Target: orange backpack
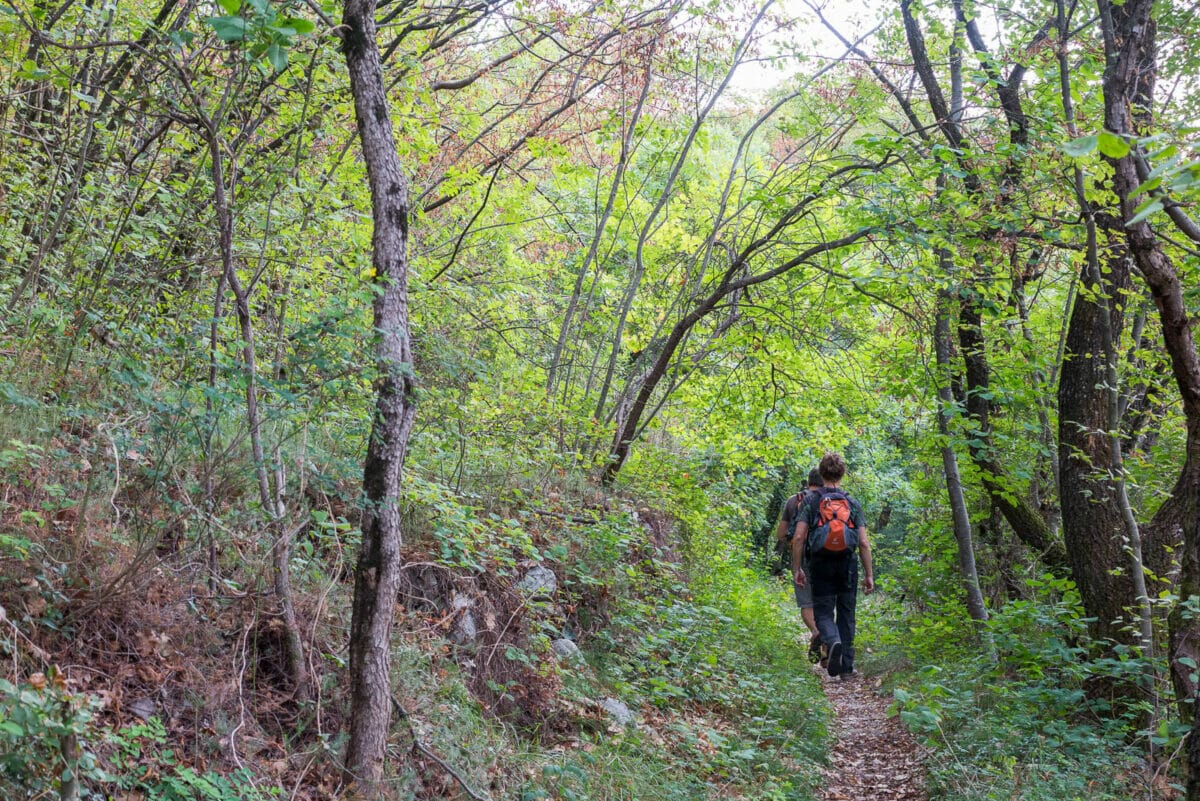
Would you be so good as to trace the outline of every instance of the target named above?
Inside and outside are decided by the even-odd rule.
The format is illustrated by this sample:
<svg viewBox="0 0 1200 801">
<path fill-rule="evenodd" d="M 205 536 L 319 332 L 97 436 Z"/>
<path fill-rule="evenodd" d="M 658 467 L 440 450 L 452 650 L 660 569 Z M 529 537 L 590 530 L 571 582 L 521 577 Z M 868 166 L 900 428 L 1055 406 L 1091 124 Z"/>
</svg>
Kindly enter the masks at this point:
<svg viewBox="0 0 1200 801">
<path fill-rule="evenodd" d="M 810 556 L 840 556 L 852 554 L 859 543 L 859 533 L 854 524 L 853 513 L 849 497 L 839 489 L 822 490 L 817 506 L 817 523 L 808 536 L 807 546 Z"/>
</svg>

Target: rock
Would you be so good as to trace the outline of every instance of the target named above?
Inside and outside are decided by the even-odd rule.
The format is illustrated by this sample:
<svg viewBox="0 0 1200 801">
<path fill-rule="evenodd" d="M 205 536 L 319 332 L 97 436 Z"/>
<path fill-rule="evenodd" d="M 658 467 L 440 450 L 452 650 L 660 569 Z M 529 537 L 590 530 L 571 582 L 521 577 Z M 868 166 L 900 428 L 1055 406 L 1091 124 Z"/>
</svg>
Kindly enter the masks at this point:
<svg viewBox="0 0 1200 801">
<path fill-rule="evenodd" d="M 557 580 L 554 572 L 544 566 L 538 565 L 529 570 L 517 585 L 519 589 L 534 598 L 547 598 L 553 596 L 557 589 Z"/>
<path fill-rule="evenodd" d="M 561 638 L 551 642 L 551 647 L 553 651 L 561 661 L 573 664 L 577 664 L 583 662 L 583 656 L 581 650 L 575 642 L 569 639 Z"/>
<path fill-rule="evenodd" d="M 478 634 L 478 628 L 473 614 L 470 610 L 466 610 L 461 615 L 455 625 L 450 637 L 451 641 L 457 644 L 464 644 L 474 642 Z"/>
<path fill-rule="evenodd" d="M 472 610 L 475 605 L 475 599 L 468 595 L 456 593 L 451 598 L 451 608 L 455 611 L 460 613 L 453 629 L 450 634 L 450 640 L 456 644 L 465 644 L 474 642 L 478 634 L 478 626 Z"/>
<path fill-rule="evenodd" d="M 599 703 L 600 707 L 607 713 L 614 723 L 620 726 L 625 727 L 632 725 L 635 721 L 635 715 L 625 703 L 613 697 L 605 697 Z"/>
<path fill-rule="evenodd" d="M 156 703 L 150 698 L 144 697 L 135 700 L 128 705 L 128 710 L 145 722 L 156 715 Z"/>
</svg>

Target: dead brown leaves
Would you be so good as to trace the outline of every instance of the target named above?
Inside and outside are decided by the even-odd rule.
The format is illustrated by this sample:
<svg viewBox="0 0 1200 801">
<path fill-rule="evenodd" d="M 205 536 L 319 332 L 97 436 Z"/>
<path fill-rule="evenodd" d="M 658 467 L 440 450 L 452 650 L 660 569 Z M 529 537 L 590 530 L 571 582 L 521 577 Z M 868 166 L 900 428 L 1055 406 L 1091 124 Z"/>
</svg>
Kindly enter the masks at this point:
<svg viewBox="0 0 1200 801">
<path fill-rule="evenodd" d="M 836 742 L 831 759 L 833 766 L 824 772 L 825 784 L 821 798 L 825 801 L 926 801 L 921 751 L 899 720 L 886 715 L 886 704 L 860 676 L 846 682 L 825 678 L 825 691 L 836 714 L 832 729 Z"/>
</svg>

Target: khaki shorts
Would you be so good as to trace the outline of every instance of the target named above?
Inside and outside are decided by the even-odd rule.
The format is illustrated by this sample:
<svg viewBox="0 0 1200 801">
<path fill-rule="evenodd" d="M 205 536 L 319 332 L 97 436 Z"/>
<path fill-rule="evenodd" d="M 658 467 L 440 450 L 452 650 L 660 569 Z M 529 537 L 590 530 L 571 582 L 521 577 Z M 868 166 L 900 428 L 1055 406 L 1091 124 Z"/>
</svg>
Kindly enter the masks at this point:
<svg viewBox="0 0 1200 801">
<path fill-rule="evenodd" d="M 804 609 L 806 608 L 810 609 L 814 607 L 813 599 L 811 578 L 806 564 L 802 568 L 807 578 L 806 585 L 801 587 L 793 583 L 795 599 L 798 608 Z"/>
</svg>

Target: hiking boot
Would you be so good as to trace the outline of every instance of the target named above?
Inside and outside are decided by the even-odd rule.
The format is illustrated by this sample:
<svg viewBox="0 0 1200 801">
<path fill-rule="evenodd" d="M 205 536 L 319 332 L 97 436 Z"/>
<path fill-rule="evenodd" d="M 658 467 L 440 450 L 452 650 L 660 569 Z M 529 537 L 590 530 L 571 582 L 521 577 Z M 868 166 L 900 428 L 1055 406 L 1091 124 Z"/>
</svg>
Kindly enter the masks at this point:
<svg viewBox="0 0 1200 801">
<path fill-rule="evenodd" d="M 821 640 L 819 635 L 813 635 L 811 639 L 807 654 L 810 662 L 815 663 L 819 662 L 822 658 L 822 649 Z"/>
<path fill-rule="evenodd" d="M 845 682 L 857 677 L 859 674 L 852 669 L 840 673 L 838 677 L 840 681 Z"/>
<path fill-rule="evenodd" d="M 842 659 L 843 647 L 841 642 L 835 642 L 829 647 L 829 651 L 827 671 L 830 676 L 836 676 L 842 673 Z"/>
</svg>

